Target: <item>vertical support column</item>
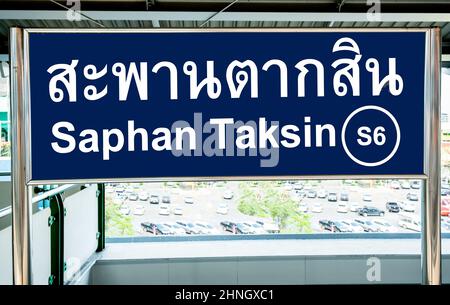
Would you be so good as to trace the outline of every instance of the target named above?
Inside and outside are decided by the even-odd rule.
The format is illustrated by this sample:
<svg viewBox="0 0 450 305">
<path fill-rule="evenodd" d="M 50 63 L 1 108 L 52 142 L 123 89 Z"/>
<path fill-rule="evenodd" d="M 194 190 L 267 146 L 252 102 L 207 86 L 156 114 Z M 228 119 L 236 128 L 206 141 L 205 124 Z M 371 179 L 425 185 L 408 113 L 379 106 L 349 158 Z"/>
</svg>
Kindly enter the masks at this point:
<svg viewBox="0 0 450 305">
<path fill-rule="evenodd" d="M 23 30 L 19 28 L 11 28 L 10 33 L 10 55 L 11 61 L 10 65 L 11 93 L 11 119 L 12 141 L 12 218 L 13 216 L 12 231 L 13 261 L 13 282 L 17 285 L 24 285 L 31 284 L 32 280 L 31 265 L 31 222 L 32 208 L 30 200 L 31 196 L 31 189 L 27 186 L 26 175 L 26 134 L 25 130 L 26 126 L 25 94 L 26 90 L 24 67 L 24 37 Z"/>
<path fill-rule="evenodd" d="M 433 285 L 437 285 L 441 284 L 441 269 L 440 202 L 440 189 L 441 183 L 440 173 L 441 169 L 440 140 L 440 79 L 441 67 L 440 63 L 441 51 L 441 37 L 439 28 L 434 28 L 427 33 L 427 37 L 425 82 L 425 97 L 426 101 L 425 114 L 425 171 L 427 178 L 423 184 L 422 207 L 422 251 L 421 255 L 422 273 L 422 284 Z"/>
<path fill-rule="evenodd" d="M 98 241 L 98 245 L 96 251 L 99 252 L 103 251 L 105 247 L 105 185 L 106 184 L 102 183 L 98 185 L 97 195 L 98 205 L 98 237 L 97 235 Z"/>
</svg>

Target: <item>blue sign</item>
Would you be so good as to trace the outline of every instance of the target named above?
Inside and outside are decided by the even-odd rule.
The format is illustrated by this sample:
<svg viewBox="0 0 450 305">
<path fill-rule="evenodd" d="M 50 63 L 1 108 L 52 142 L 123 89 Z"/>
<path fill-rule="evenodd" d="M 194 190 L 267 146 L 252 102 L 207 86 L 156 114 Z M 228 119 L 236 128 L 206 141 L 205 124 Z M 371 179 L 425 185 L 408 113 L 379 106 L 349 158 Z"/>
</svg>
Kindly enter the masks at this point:
<svg viewBox="0 0 450 305">
<path fill-rule="evenodd" d="M 177 32 L 29 32 L 30 97 L 32 181 L 67 180 L 94 180 L 184 177 L 314 176 L 343 175 L 347 176 L 418 175 L 424 174 L 424 101 L 425 31 L 348 31 L 312 32 L 299 31 L 235 32 L 231 31 L 209 31 Z"/>
</svg>

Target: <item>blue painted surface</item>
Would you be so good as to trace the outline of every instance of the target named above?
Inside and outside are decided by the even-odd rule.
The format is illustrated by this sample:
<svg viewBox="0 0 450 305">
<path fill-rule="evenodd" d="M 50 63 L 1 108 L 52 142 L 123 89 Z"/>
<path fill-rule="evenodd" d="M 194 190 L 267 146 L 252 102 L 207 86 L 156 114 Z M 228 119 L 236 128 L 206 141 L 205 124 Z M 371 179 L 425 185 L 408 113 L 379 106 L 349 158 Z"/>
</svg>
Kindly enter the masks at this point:
<svg viewBox="0 0 450 305">
<path fill-rule="evenodd" d="M 213 33 L 30 33 L 31 120 L 32 140 L 32 180 L 83 179 L 183 177 L 323 175 L 410 175 L 423 174 L 423 133 L 425 33 L 420 32 L 232 32 Z M 69 133 L 80 143 L 79 131 L 92 128 L 101 134 L 103 129 L 117 128 L 126 134 L 127 122 L 132 119 L 136 126 L 151 131 L 159 127 L 170 127 L 174 121 L 183 120 L 193 125 L 193 113 L 202 113 L 203 123 L 212 118 L 232 118 L 245 122 L 263 117 L 269 122 L 279 122 L 280 126 L 290 124 L 299 126 L 300 145 L 295 148 L 280 147 L 277 166 L 261 167 L 262 156 L 175 156 L 169 151 L 142 150 L 128 151 L 126 146 L 119 152 L 110 153 L 110 160 L 103 160 L 101 152 L 83 153 L 76 149 L 72 153 L 58 154 L 51 148 L 52 141 L 64 146 L 68 143 L 51 135 L 54 124 L 61 121 L 71 122 L 76 130 Z M 355 163 L 344 151 L 340 132 L 346 119 L 354 110 L 367 105 L 383 107 L 395 117 L 401 130 L 401 140 L 397 151 L 389 161 L 381 165 L 368 167 Z M 348 125 L 345 137 L 349 149 L 355 157 L 366 162 L 375 162 L 382 159 L 394 148 L 397 135 L 394 124 L 384 113 L 374 110 L 367 110 L 354 116 Z M 357 44 L 361 55 L 359 70 L 360 95 L 353 96 L 349 82 L 343 78 L 349 90 L 346 96 L 338 96 L 333 85 L 333 78 L 338 69 L 332 67 L 332 63 L 341 58 L 353 58 L 355 54 L 349 51 L 331 52 L 337 40 L 344 37 L 352 38 Z M 113 75 L 112 66 L 119 62 L 128 67 L 131 62 L 148 63 L 148 98 L 142 101 L 132 80 L 126 101 L 119 101 L 118 77 Z M 233 60 L 252 60 L 258 68 L 258 98 L 252 98 L 248 83 L 242 91 L 240 98 L 232 98 L 226 79 L 225 70 Z M 49 91 L 49 84 L 53 75 L 46 71 L 54 64 L 70 64 L 75 58 L 78 62 L 76 69 L 76 102 L 69 102 L 67 93 L 59 82 L 65 95 L 61 102 L 52 101 Z M 191 60 L 197 64 L 199 82 L 205 78 L 207 61 L 214 61 L 214 74 L 222 85 L 222 92 L 216 100 L 210 97 L 205 86 L 195 100 L 190 98 L 190 79 L 183 71 L 183 64 Z M 387 82 L 378 97 L 373 95 L 372 75 L 365 66 L 369 57 L 379 61 L 380 80 L 388 74 L 388 62 L 390 58 L 396 58 L 395 71 L 402 79 L 404 86 L 400 96 L 392 95 Z M 332 124 L 336 130 L 336 146 L 330 146 L 326 137 L 322 147 L 315 147 L 314 133 L 312 147 L 304 147 L 304 117 L 311 117 L 311 124 Z M 311 66 L 305 80 L 305 97 L 297 97 L 299 70 L 294 66 L 302 59 L 316 59 L 324 65 L 324 96 L 318 96 L 315 70 Z M 385 126 L 386 144 L 362 146 L 357 143 L 357 130 L 362 125 L 370 127 L 372 131 L 379 126 Z M 178 100 L 169 100 L 169 73 L 163 69 L 155 74 L 150 69 L 160 61 L 170 61 L 176 65 L 178 72 Z M 288 66 L 288 97 L 280 97 L 280 74 L 277 66 L 263 72 L 262 67 L 270 59 L 281 59 Z M 108 85 L 108 95 L 96 101 L 87 101 L 82 90 L 92 84 L 100 91 Z M 107 65 L 107 75 L 97 80 L 87 80 L 83 75 L 83 68 L 93 63 L 99 71 Z M 138 138 L 136 148 L 142 145 Z"/>
</svg>

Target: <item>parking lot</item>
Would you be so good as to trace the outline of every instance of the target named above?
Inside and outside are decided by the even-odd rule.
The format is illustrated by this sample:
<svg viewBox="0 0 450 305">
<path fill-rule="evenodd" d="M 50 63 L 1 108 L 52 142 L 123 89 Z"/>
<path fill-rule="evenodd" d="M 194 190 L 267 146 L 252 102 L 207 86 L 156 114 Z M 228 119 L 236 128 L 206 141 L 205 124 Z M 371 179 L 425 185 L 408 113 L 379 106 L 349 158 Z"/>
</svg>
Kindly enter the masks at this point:
<svg viewBox="0 0 450 305">
<path fill-rule="evenodd" d="M 224 221 L 231 221 L 235 223 L 262 221 L 267 223 L 273 221 L 243 214 L 237 208 L 241 192 L 242 183 L 252 183 L 248 182 L 228 181 L 230 182 L 192 183 L 158 183 L 107 185 L 107 198 L 121 205 L 121 213 L 131 217 L 135 235 L 151 235 L 142 229 L 141 223 L 163 224 L 180 222 L 187 223 L 203 222 L 211 225 L 211 230 L 202 233 L 213 234 L 233 234 L 224 230 L 220 223 Z M 328 232 L 319 224 L 319 220 L 346 221 L 350 222 L 356 219 L 383 220 L 391 225 L 390 230 L 380 228 L 379 232 L 414 232 L 413 228 L 406 229 L 399 226 L 400 217 L 406 215 L 419 219 L 420 213 L 420 190 L 416 184 L 414 189 L 410 187 L 410 183 L 405 181 L 376 183 L 375 182 L 363 184 L 350 181 L 346 183 L 339 180 L 303 182 L 273 182 L 275 186 L 299 203 L 299 208 L 296 212 L 310 215 L 311 228 L 313 233 Z M 364 216 L 355 211 L 350 211 L 351 206 L 361 208 L 365 206 L 375 207 L 385 214 L 381 216 Z M 408 203 L 415 210 L 407 212 L 401 209 L 399 213 L 391 213 L 386 208 L 386 202 Z M 317 197 L 321 193 L 337 193 L 337 202 L 328 201 L 328 196 L 324 198 Z M 418 197 L 417 201 L 408 200 L 408 193 Z M 159 199 L 159 203 L 150 204 L 152 196 Z M 170 203 L 162 203 L 163 198 L 170 199 Z M 179 230 L 171 234 L 180 234 Z M 340 204 L 342 209 L 337 211 Z"/>
</svg>

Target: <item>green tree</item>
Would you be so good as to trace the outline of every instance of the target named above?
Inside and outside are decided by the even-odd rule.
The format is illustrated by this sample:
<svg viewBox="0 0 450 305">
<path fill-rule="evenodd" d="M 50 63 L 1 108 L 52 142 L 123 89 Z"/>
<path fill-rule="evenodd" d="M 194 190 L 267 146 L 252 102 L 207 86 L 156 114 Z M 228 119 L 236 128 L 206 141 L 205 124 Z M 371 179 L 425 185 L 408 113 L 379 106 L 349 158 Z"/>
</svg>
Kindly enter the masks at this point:
<svg viewBox="0 0 450 305">
<path fill-rule="evenodd" d="M 250 185 L 246 183 L 242 183 L 240 186 L 241 194 L 238 204 L 238 210 L 243 214 L 265 218 L 269 218 L 278 223 L 282 232 L 311 232 L 310 216 L 297 211 L 298 203 L 290 197 L 287 193 L 283 191 L 273 182 L 258 182 L 260 183 Z"/>
<path fill-rule="evenodd" d="M 130 236 L 134 235 L 134 231 L 132 223 L 132 220 L 130 216 L 126 216 L 120 213 L 120 205 L 112 201 L 108 196 L 105 203 L 105 211 L 106 233 L 107 236 Z"/>
</svg>

